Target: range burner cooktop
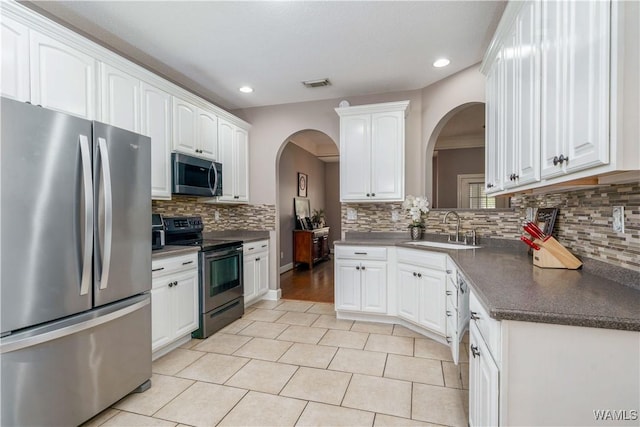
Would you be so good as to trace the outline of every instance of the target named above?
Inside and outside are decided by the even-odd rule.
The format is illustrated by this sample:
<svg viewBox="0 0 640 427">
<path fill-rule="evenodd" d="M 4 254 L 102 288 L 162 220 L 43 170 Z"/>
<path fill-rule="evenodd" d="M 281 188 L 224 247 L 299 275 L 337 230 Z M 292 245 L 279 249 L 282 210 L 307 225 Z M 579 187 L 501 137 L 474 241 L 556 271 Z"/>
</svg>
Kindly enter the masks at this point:
<svg viewBox="0 0 640 427">
<path fill-rule="evenodd" d="M 188 246 L 199 246 L 202 251 L 219 250 L 231 247 L 236 247 L 242 245 L 241 241 L 234 240 L 214 239 L 208 239 L 203 237 L 202 232 L 204 227 L 201 217 L 197 216 L 193 217 L 164 217 L 165 235 L 165 244 L 169 245 Z"/>
</svg>

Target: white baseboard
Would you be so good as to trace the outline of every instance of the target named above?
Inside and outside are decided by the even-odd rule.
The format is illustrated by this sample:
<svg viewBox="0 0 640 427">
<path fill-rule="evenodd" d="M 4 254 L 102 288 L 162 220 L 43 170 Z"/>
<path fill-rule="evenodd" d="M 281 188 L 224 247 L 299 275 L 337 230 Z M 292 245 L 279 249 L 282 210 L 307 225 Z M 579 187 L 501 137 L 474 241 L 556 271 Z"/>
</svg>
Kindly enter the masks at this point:
<svg viewBox="0 0 640 427">
<path fill-rule="evenodd" d="M 282 274 L 288 271 L 293 269 L 294 267 L 293 261 L 292 263 L 289 263 L 282 266 L 280 266 L 280 274 Z"/>
<path fill-rule="evenodd" d="M 276 301 L 281 299 L 281 289 L 274 290 L 270 289 L 269 289 L 267 293 L 264 295 L 263 299 L 265 300 L 269 300 Z"/>
</svg>

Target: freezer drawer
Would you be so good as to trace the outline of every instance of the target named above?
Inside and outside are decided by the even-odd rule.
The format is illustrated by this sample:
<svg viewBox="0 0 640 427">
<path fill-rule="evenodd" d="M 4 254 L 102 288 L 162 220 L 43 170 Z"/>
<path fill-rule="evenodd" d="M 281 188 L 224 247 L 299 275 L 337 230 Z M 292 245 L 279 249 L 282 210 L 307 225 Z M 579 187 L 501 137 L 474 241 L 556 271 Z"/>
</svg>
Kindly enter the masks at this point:
<svg viewBox="0 0 640 427">
<path fill-rule="evenodd" d="M 0 425 L 33 426 L 40 425 L 73 426 L 84 422 L 128 394 L 151 377 L 151 314 L 150 295 L 143 294 L 82 314 L 4 338 L 0 342 L 2 408 L 0 419 Z"/>
</svg>

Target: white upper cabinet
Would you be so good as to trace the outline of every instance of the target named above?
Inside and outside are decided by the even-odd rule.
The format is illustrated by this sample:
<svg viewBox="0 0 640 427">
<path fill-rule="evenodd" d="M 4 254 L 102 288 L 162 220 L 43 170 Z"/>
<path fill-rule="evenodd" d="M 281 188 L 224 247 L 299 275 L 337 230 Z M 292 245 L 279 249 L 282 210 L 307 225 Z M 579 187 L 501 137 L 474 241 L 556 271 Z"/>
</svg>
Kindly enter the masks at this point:
<svg viewBox="0 0 640 427">
<path fill-rule="evenodd" d="M 640 170 L 640 149 L 638 144 L 640 108 L 636 89 L 640 83 L 640 36 L 637 28 L 640 24 L 640 6 L 635 2 L 583 2 L 530 0 L 508 4 L 481 69 L 487 74 L 487 90 L 486 171 L 488 192 L 496 193 L 530 189 L 589 177 L 593 183 L 617 183 L 614 173 Z M 630 174 L 619 173 L 620 183 Z"/>
<path fill-rule="evenodd" d="M 101 114 L 100 120 L 111 125 L 125 129 L 130 131 L 139 133 L 141 130 L 140 120 L 141 116 L 140 87 L 140 80 L 116 68 L 101 62 L 100 67 L 101 101 Z"/>
<path fill-rule="evenodd" d="M 214 160 L 218 158 L 217 150 L 218 146 L 218 125 L 217 118 L 214 114 L 201 109 L 198 109 L 198 132 L 197 137 L 200 154 Z"/>
<path fill-rule="evenodd" d="M 173 150 L 176 151 L 210 160 L 219 160 L 218 149 L 218 119 L 215 114 L 194 104 L 180 98 L 174 97 L 174 133 Z"/>
<path fill-rule="evenodd" d="M 405 161 L 404 157 L 405 137 L 405 114 L 410 101 L 339 108 L 335 109 L 340 117 L 340 196 L 342 202 L 355 201 L 404 201 L 404 183 Z"/>
<path fill-rule="evenodd" d="M 196 137 L 197 131 L 198 108 L 194 105 L 178 98 L 174 96 L 174 113 L 173 115 L 174 127 L 173 150 L 188 154 L 197 155 Z"/>
<path fill-rule="evenodd" d="M 219 160 L 222 164 L 223 176 L 223 195 L 218 197 L 218 201 L 223 202 L 244 203 L 248 202 L 249 198 L 248 157 L 248 132 L 245 130 L 219 117 L 218 122 L 218 150 Z"/>
<path fill-rule="evenodd" d="M 141 99 L 141 133 L 151 138 L 151 158 L 152 166 L 151 171 L 152 199 L 171 199 L 171 164 L 170 160 L 172 129 L 172 100 L 170 94 L 142 81 L 140 85 Z"/>
<path fill-rule="evenodd" d="M 95 119 L 96 87 L 96 60 L 90 56 L 52 38 L 31 30 L 30 35 L 31 103 L 91 120 Z"/>
<path fill-rule="evenodd" d="M 26 26 L 14 21 L 4 15 L 0 23 L 0 37 L 2 49 L 2 55 L 0 75 L 0 93 L 4 96 L 25 102 L 30 100 L 29 79 L 29 31 Z"/>
<path fill-rule="evenodd" d="M 609 163 L 609 145 L 610 25 L 610 2 L 542 2 L 543 24 L 542 67 L 542 176 L 546 178 Z"/>
</svg>

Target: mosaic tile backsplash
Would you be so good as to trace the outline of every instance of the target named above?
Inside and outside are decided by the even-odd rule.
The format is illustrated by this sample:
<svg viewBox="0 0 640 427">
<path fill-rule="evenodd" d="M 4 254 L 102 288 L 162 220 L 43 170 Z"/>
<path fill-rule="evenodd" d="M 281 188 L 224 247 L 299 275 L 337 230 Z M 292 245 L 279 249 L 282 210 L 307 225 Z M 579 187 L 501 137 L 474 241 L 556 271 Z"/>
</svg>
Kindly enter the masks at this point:
<svg viewBox="0 0 640 427">
<path fill-rule="evenodd" d="M 479 237 L 518 239 L 522 234 L 521 224 L 525 222 L 527 208 L 537 208 L 556 207 L 560 209 L 556 222 L 554 236 L 579 257 L 587 257 L 628 269 L 640 271 L 640 183 L 611 185 L 575 191 L 533 196 L 529 195 L 519 195 L 512 198 L 513 211 L 460 211 L 461 230 L 476 229 Z M 410 221 L 399 203 L 380 203 L 378 204 L 341 204 L 342 231 L 406 231 Z M 445 233 L 454 231 L 455 218 L 450 217 L 447 224 L 441 224 L 446 210 L 431 210 L 426 219 L 426 230 L 430 233 Z M 612 228 L 612 206 L 625 206 L 625 234 L 614 232 Z M 357 210 L 357 220 L 347 220 L 347 212 L 349 208 Z M 399 221 L 392 221 L 392 211 L 398 211 Z"/>
<path fill-rule="evenodd" d="M 179 196 L 174 195 L 170 201 L 152 200 L 152 212 L 168 216 L 190 216 L 197 215 L 202 216 L 205 226 L 204 232 L 232 230 L 241 230 L 264 231 L 275 230 L 275 220 L 276 212 L 275 205 L 234 205 L 202 203 L 197 197 Z M 216 221 L 216 210 L 219 214 Z"/>
</svg>

